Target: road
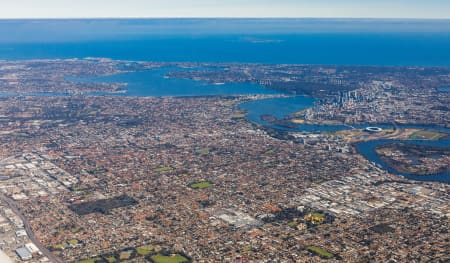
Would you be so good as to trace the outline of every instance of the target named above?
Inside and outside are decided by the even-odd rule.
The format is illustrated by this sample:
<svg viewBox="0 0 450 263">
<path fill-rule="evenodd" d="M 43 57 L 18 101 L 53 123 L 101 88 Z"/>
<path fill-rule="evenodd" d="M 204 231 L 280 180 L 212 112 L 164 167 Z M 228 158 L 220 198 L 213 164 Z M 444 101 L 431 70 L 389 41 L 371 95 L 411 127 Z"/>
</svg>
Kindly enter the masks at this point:
<svg viewBox="0 0 450 263">
<path fill-rule="evenodd" d="M 40 241 L 36 239 L 33 232 L 27 219 L 20 211 L 13 200 L 0 193 L 0 200 L 1 200 L 7 204 L 12 209 L 14 213 L 20 217 L 24 224 L 24 226 L 29 238 L 51 262 L 58 263 L 62 263 L 63 261 L 59 258 L 52 254 Z"/>
</svg>

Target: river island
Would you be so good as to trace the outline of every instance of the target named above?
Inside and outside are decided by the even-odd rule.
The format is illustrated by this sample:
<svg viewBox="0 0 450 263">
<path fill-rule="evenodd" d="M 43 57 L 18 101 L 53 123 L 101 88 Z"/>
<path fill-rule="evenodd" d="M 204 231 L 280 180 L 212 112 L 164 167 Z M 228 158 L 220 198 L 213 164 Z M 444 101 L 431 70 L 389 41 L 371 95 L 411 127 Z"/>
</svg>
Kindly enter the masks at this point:
<svg viewBox="0 0 450 263">
<path fill-rule="evenodd" d="M 351 262 L 356 258 L 363 262 L 416 261 L 447 261 L 448 237 L 449 199 L 448 163 L 449 95 L 438 89 L 450 85 L 450 69 L 446 67 L 403 67 L 170 62 L 142 62 L 89 58 L 75 59 L 0 61 L 0 143 L 0 223 L 4 231 L 0 234 L 5 243 L 2 249 L 9 257 L 19 260 L 17 251 L 34 260 L 61 262 L 248 262 L 341 260 Z M 426 175 L 417 176 L 399 173 L 382 165 L 381 155 L 397 169 Z"/>
</svg>

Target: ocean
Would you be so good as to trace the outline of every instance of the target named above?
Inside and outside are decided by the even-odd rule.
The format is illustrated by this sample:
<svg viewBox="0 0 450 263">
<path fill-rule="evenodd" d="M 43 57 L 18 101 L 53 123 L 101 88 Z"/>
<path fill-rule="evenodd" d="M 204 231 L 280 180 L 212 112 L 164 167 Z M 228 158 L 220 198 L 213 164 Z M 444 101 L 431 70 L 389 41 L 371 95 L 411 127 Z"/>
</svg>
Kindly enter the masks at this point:
<svg viewBox="0 0 450 263">
<path fill-rule="evenodd" d="M 229 62 L 306 64 L 437 66 L 450 66 L 450 20 L 413 20 L 327 19 L 119 19 L 89 19 L 87 20 L 0 20 L 0 59 L 9 60 L 102 57 L 122 60 L 182 62 L 186 61 L 207 62 Z"/>
</svg>

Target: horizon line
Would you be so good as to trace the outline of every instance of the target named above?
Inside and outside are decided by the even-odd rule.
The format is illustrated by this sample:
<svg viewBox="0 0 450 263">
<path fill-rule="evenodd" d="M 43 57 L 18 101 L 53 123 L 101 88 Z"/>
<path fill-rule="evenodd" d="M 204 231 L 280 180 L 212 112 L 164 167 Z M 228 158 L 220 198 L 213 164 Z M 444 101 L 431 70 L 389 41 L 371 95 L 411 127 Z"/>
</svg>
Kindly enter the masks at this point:
<svg viewBox="0 0 450 263">
<path fill-rule="evenodd" d="M 423 20 L 442 21 L 446 20 L 450 21 L 450 17 L 448 18 L 431 18 L 409 17 L 402 18 L 396 17 L 335 17 L 135 17 L 132 16 L 128 17 L 26 17 L 4 18 L 0 18 L 0 22 L 2 20 L 95 20 L 105 20 L 112 19 L 117 20 L 134 19 L 138 20 L 151 19 L 205 19 L 228 19 L 226 20 L 241 19 L 253 20 L 262 19 L 268 19 L 266 20 L 275 19 L 273 20 L 280 19 L 293 20 L 297 19 L 300 20 L 304 20 L 308 19 L 315 20 Z"/>
</svg>

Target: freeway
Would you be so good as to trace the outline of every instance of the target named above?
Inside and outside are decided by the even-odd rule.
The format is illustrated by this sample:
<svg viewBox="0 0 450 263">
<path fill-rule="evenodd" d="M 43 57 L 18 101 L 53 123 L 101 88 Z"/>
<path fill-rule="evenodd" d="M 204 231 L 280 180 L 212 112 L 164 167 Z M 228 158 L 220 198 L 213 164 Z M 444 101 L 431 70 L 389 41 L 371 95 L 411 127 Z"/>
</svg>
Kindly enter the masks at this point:
<svg viewBox="0 0 450 263">
<path fill-rule="evenodd" d="M 23 222 L 26 231 L 30 239 L 51 262 L 56 263 L 62 263 L 63 261 L 54 255 L 38 240 L 36 238 L 30 226 L 29 222 L 26 217 L 22 214 L 13 200 L 0 193 L 0 200 L 1 200 L 7 204 L 12 209 L 14 213 L 20 217 Z"/>
</svg>

